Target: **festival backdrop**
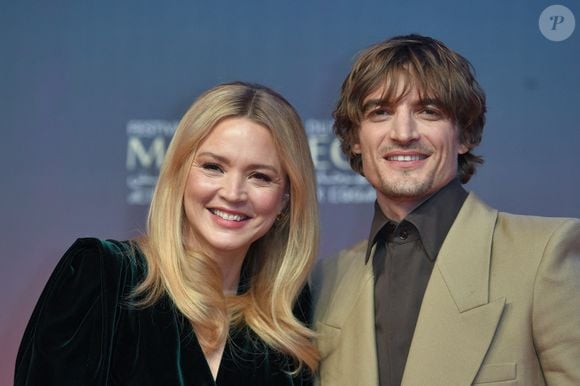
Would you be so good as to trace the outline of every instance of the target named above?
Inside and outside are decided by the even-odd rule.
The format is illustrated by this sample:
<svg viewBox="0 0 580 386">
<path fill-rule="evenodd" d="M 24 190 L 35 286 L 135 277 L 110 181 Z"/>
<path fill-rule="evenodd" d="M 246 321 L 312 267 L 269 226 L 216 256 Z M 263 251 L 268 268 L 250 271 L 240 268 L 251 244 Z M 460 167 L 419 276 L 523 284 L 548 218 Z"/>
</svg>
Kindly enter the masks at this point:
<svg viewBox="0 0 580 386">
<path fill-rule="evenodd" d="M 479 152 L 487 160 L 467 188 L 501 210 L 525 214 L 580 217 L 579 193 L 580 137 L 580 44 L 574 16 L 580 14 L 580 2 L 571 0 L 546 1 L 540 0 L 419 1 L 369 0 L 298 1 L 280 0 L 225 1 L 59 0 L 55 1 L 3 0 L 0 4 L 0 160 L 5 169 L 1 184 L 0 259 L 0 385 L 10 385 L 18 343 L 38 296 L 60 256 L 76 238 L 87 236 L 124 239 L 143 233 L 149 199 L 166 147 L 179 118 L 202 91 L 223 81 L 244 80 L 265 84 L 285 95 L 303 117 L 317 170 L 322 236 L 319 256 L 325 257 L 368 235 L 374 192 L 361 177 L 351 173 L 331 132 L 331 114 L 342 81 L 358 50 L 396 34 L 419 33 L 439 38 L 471 60 L 488 98 L 488 120 Z"/>
</svg>

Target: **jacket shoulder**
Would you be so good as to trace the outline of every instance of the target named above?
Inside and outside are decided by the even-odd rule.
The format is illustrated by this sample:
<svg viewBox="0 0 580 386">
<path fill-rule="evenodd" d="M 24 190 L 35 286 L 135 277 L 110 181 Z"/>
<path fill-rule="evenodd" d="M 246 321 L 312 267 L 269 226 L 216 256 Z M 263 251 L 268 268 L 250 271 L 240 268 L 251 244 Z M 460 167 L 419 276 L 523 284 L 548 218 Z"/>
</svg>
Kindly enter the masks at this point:
<svg viewBox="0 0 580 386">
<path fill-rule="evenodd" d="M 337 302 L 351 302 L 357 299 L 360 291 L 365 280 L 372 279 L 372 267 L 365 263 L 365 254 L 367 246 L 367 241 L 363 240 L 349 248 L 343 250 L 332 256 L 318 261 L 311 278 L 311 288 L 313 303 L 315 306 L 315 320 L 324 315 L 333 308 L 333 303 Z"/>
<path fill-rule="evenodd" d="M 328 286 L 331 281 L 335 282 L 351 271 L 354 265 L 355 266 L 364 264 L 364 260 L 367 244 L 367 240 L 363 240 L 350 247 L 342 250 L 335 254 L 318 260 L 311 275 L 311 290 L 315 301 L 322 286 Z"/>
<path fill-rule="evenodd" d="M 138 265 L 134 256 L 134 248 L 129 242 L 105 241 L 94 238 L 77 239 L 60 260 L 49 279 L 37 303 L 23 336 L 16 361 L 15 385 L 34 384 L 72 384 L 72 379 L 76 379 L 75 384 L 93 377 L 103 380 L 108 370 L 106 364 L 111 354 L 114 330 L 121 311 L 127 303 L 127 297 L 137 277 L 135 269 Z"/>
</svg>

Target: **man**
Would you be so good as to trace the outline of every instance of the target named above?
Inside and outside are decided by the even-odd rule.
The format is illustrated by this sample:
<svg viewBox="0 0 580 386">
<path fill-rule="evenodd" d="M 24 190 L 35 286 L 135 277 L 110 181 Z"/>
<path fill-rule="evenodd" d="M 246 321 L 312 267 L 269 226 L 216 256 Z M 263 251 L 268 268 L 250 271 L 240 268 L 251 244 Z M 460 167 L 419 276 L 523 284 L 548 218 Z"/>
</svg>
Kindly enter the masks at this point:
<svg viewBox="0 0 580 386">
<path fill-rule="evenodd" d="M 580 385 L 580 222 L 576 220 L 510 215 L 491 208 L 460 185 L 469 180 L 482 159 L 471 152 L 480 142 L 485 119 L 485 96 L 475 79 L 469 62 L 437 40 L 416 35 L 394 38 L 370 47 L 359 56 L 344 83 L 334 116 L 334 127 L 353 169 L 366 177 L 378 194 L 369 239 L 331 259 L 323 260 L 314 275 L 315 321 L 322 358 L 318 380 L 321 386 L 468 385 L 474 384 L 529 385 Z"/>
</svg>

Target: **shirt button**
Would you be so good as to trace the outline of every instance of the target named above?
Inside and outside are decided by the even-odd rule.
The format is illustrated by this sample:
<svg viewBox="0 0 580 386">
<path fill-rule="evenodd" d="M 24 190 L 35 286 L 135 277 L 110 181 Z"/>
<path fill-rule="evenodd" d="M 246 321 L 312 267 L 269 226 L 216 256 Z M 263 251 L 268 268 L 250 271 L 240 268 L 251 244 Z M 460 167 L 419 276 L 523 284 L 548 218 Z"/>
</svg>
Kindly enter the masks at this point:
<svg viewBox="0 0 580 386">
<path fill-rule="evenodd" d="M 408 237 L 408 232 L 406 231 L 401 231 L 399 234 L 399 238 L 402 240 L 406 240 Z"/>
</svg>

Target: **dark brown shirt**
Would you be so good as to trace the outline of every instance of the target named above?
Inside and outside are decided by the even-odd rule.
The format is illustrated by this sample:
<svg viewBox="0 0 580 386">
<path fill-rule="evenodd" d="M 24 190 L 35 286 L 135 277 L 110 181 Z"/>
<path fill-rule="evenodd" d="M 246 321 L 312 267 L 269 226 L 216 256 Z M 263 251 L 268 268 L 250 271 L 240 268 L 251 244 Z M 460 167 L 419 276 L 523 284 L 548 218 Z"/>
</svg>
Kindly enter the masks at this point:
<svg viewBox="0 0 580 386">
<path fill-rule="evenodd" d="M 385 216 L 376 203 L 366 256 L 367 264 L 373 245 L 377 245 L 372 261 L 375 281 L 375 325 L 380 386 L 399 386 L 401 381 L 425 290 L 438 253 L 444 240 L 468 194 L 456 178 L 417 207 L 403 220 L 399 223 L 392 221 Z"/>
</svg>

